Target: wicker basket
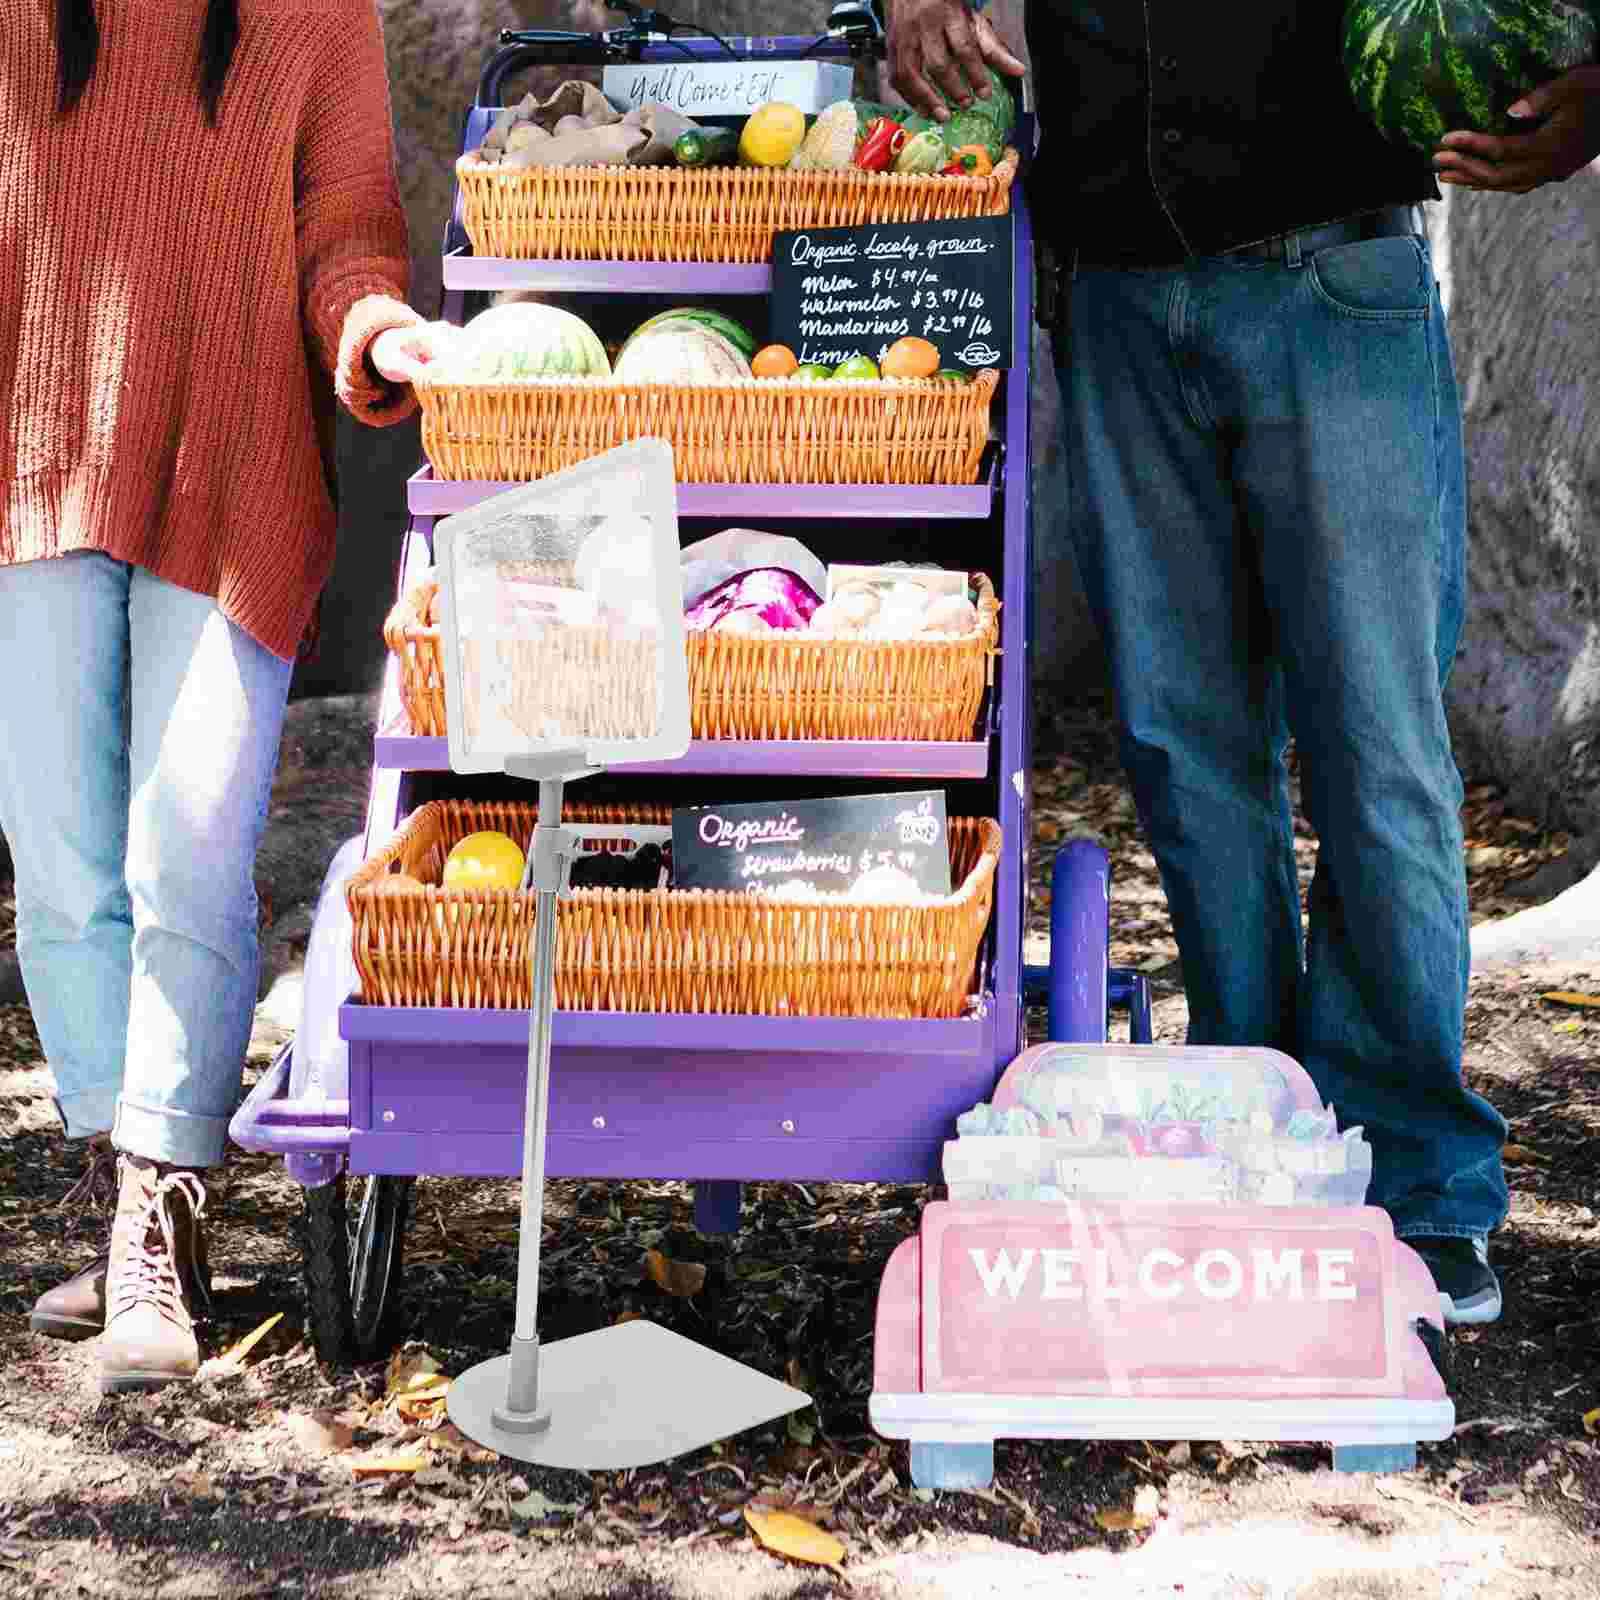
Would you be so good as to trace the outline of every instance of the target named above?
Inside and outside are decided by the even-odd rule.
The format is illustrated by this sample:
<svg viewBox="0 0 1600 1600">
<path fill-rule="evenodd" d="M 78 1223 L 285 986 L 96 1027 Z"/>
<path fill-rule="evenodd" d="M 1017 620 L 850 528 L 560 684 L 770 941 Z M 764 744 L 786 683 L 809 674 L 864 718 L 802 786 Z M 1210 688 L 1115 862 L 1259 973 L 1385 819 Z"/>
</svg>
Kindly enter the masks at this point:
<svg viewBox="0 0 1600 1600">
<path fill-rule="evenodd" d="M 466 227 L 475 255 L 500 258 L 765 263 L 771 258 L 774 234 L 779 231 L 1006 215 L 1018 163 L 1017 151 L 1008 149 L 994 171 L 985 177 L 879 174 L 855 170 L 804 173 L 754 168 L 683 169 L 667 167 L 509 168 L 467 155 L 456 161 Z"/>
<path fill-rule="evenodd" d="M 960 887 L 944 900 L 920 905 L 870 905 L 831 900 L 782 903 L 740 892 L 579 890 L 559 903 L 556 994 L 560 1010 L 950 1019 L 962 1015 L 974 986 L 979 947 L 990 916 L 1002 831 L 991 819 L 957 819 L 949 822 L 953 874 Z M 385 1006 L 524 1008 L 528 1005 L 533 893 L 438 888 L 448 850 L 473 830 L 496 829 L 526 840 L 537 812 L 530 804 L 439 801 L 421 806 L 347 884 L 362 1001 Z M 671 811 L 649 806 L 566 807 L 567 822 L 667 824 Z M 391 885 L 395 871 L 425 886 Z"/>
<path fill-rule="evenodd" d="M 980 628 L 963 640 L 857 641 L 778 636 L 753 638 L 717 633 L 691 633 L 687 640 L 692 736 L 704 740 L 822 740 L 961 741 L 973 739 L 999 638 L 999 605 L 989 578 L 974 574 Z M 421 621 L 438 585 L 429 578 L 403 594 L 385 621 L 384 640 L 399 662 L 399 696 L 413 734 L 436 737 L 447 734 L 442 651 L 439 628 Z M 585 677 L 576 630 L 565 630 L 545 649 L 553 659 L 529 662 L 522 676 L 532 683 L 574 683 Z M 632 705 L 650 704 L 646 691 Z"/>
<path fill-rule="evenodd" d="M 458 481 L 525 482 L 549 475 L 637 438 L 662 437 L 672 445 L 676 480 L 685 483 L 816 484 L 971 484 L 978 480 L 999 373 L 987 368 L 966 382 L 953 379 L 829 381 L 746 380 L 717 384 L 619 384 L 607 378 L 532 379 L 508 384 L 439 384 L 420 379 L 414 386 L 422 411 L 422 441 L 436 479 Z"/>
</svg>

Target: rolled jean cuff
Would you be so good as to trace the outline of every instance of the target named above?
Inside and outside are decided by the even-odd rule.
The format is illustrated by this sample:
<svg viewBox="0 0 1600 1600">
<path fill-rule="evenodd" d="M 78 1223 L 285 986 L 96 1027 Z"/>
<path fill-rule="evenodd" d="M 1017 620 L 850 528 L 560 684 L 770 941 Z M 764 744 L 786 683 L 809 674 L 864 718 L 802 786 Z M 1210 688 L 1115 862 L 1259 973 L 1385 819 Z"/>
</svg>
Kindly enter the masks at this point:
<svg viewBox="0 0 1600 1600">
<path fill-rule="evenodd" d="M 55 1096 L 55 1106 L 63 1122 L 65 1138 L 75 1140 L 110 1131 L 114 1123 L 121 1084 L 120 1076 L 103 1084 Z"/>
<path fill-rule="evenodd" d="M 222 1165 L 230 1118 L 199 1115 L 174 1108 L 143 1105 L 124 1096 L 118 1098 L 111 1142 L 117 1150 L 167 1165 L 202 1168 Z"/>
<path fill-rule="evenodd" d="M 1418 1238 L 1453 1238 L 1468 1239 L 1479 1245 L 1486 1245 L 1489 1234 L 1494 1231 L 1451 1224 L 1430 1224 L 1423 1222 L 1414 1222 L 1395 1226 L 1395 1237 L 1402 1242 Z"/>
</svg>

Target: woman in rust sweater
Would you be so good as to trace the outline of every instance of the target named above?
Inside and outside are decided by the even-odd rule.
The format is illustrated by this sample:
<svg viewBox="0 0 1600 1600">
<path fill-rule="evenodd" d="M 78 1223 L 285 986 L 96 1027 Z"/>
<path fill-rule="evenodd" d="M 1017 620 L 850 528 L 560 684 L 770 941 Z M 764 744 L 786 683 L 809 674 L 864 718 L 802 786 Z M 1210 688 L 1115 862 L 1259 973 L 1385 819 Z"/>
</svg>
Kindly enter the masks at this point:
<svg viewBox="0 0 1600 1600">
<path fill-rule="evenodd" d="M 35 1305 L 34 1329 L 73 1338 L 101 1333 L 101 1390 L 147 1388 L 194 1374 L 207 1279 L 201 1229 L 204 1169 L 220 1164 L 256 1003 L 258 960 L 252 865 L 264 823 L 293 660 L 332 562 L 336 526 L 323 463 L 333 392 L 361 421 L 383 426 L 415 409 L 409 382 L 448 336 L 407 309 L 407 235 L 397 189 L 384 55 L 374 0 L 0 0 L 0 821 L 15 860 L 18 956 L 69 1139 L 109 1135 L 119 1190 L 108 1253 Z"/>
</svg>

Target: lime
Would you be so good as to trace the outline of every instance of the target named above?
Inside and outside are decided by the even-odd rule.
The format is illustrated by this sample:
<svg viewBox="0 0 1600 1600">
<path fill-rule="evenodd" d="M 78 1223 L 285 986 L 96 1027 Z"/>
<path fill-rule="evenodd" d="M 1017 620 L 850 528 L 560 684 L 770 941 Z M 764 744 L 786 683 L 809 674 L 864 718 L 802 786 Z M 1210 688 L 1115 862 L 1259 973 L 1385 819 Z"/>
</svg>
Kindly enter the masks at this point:
<svg viewBox="0 0 1600 1600">
<path fill-rule="evenodd" d="M 937 378 L 967 382 L 971 381 L 971 374 L 965 370 L 944 368 L 939 370 L 933 375 Z"/>
<path fill-rule="evenodd" d="M 833 369 L 824 365 L 813 363 L 798 366 L 793 376 L 797 378 L 808 378 L 818 380 L 827 380 L 833 377 Z"/>
<path fill-rule="evenodd" d="M 868 356 L 858 355 L 845 361 L 834 369 L 833 375 L 834 379 L 875 379 L 879 377 L 878 365 Z"/>
</svg>

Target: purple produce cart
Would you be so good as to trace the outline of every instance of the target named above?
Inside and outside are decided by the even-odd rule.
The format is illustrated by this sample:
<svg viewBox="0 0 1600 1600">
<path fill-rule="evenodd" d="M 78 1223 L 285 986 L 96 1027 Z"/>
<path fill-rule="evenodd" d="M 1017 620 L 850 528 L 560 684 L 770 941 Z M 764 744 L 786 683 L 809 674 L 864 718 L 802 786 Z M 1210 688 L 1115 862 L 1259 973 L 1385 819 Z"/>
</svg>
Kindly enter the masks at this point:
<svg viewBox="0 0 1600 1600">
<path fill-rule="evenodd" d="M 1033 264 L 1030 219 L 1020 183 L 1014 187 L 1015 363 L 995 397 L 999 431 L 978 485 L 960 487 L 683 485 L 678 501 L 686 538 L 735 524 L 797 532 L 822 553 L 888 560 L 919 556 L 990 573 L 1001 601 L 1002 652 L 978 737 L 966 742 L 700 742 L 678 763 L 608 775 L 609 793 L 693 795 L 710 784 L 784 796 L 904 783 L 945 786 L 951 810 L 997 817 L 1005 839 L 973 1013 L 956 1021 L 901 1021 L 563 1013 L 556 1018 L 548 1145 L 550 1176 L 693 1180 L 699 1228 L 721 1233 L 738 1227 L 740 1184 L 751 1180 L 939 1181 L 942 1146 L 958 1113 L 985 1098 L 1023 1045 L 1023 943 L 1029 831 L 1030 387 Z M 528 1013 L 350 1004 L 348 988 L 318 1000 L 310 968 L 349 937 L 343 895 L 331 882 L 313 930 L 305 1027 L 335 1047 L 287 1049 L 233 1118 L 232 1137 L 247 1149 L 280 1154 L 307 1194 L 307 1285 L 313 1334 L 327 1359 L 369 1358 L 382 1351 L 392 1322 L 411 1183 L 416 1176 L 513 1176 L 520 1172 Z M 460 220 L 459 195 L 444 254 L 444 316 L 463 321 L 470 295 L 519 287 L 576 299 L 734 299 L 759 326 L 771 275 L 765 267 L 601 261 L 510 261 L 472 257 Z M 406 735 L 391 661 L 377 735 L 365 850 L 375 849 L 424 800 L 475 791 L 449 771 L 444 740 Z M 1074 858 L 1071 897 L 1082 904 L 1071 957 L 1082 978 L 1065 982 L 1060 1018 L 1082 1036 L 1103 1037 L 1106 1001 L 1105 879 Z M 505 486 L 435 481 L 425 467 L 407 483 L 411 519 L 397 574 L 402 590 L 430 560 L 434 521 Z M 475 148 L 492 117 L 507 61 L 606 58 L 528 45 L 496 57 L 464 128 L 463 149 Z M 859 39 L 735 39 L 740 56 L 776 60 L 859 52 Z M 628 59 L 663 60 L 721 53 L 710 39 L 628 44 Z M 1031 153 L 1033 118 L 1024 115 L 1015 142 Z"/>
</svg>

